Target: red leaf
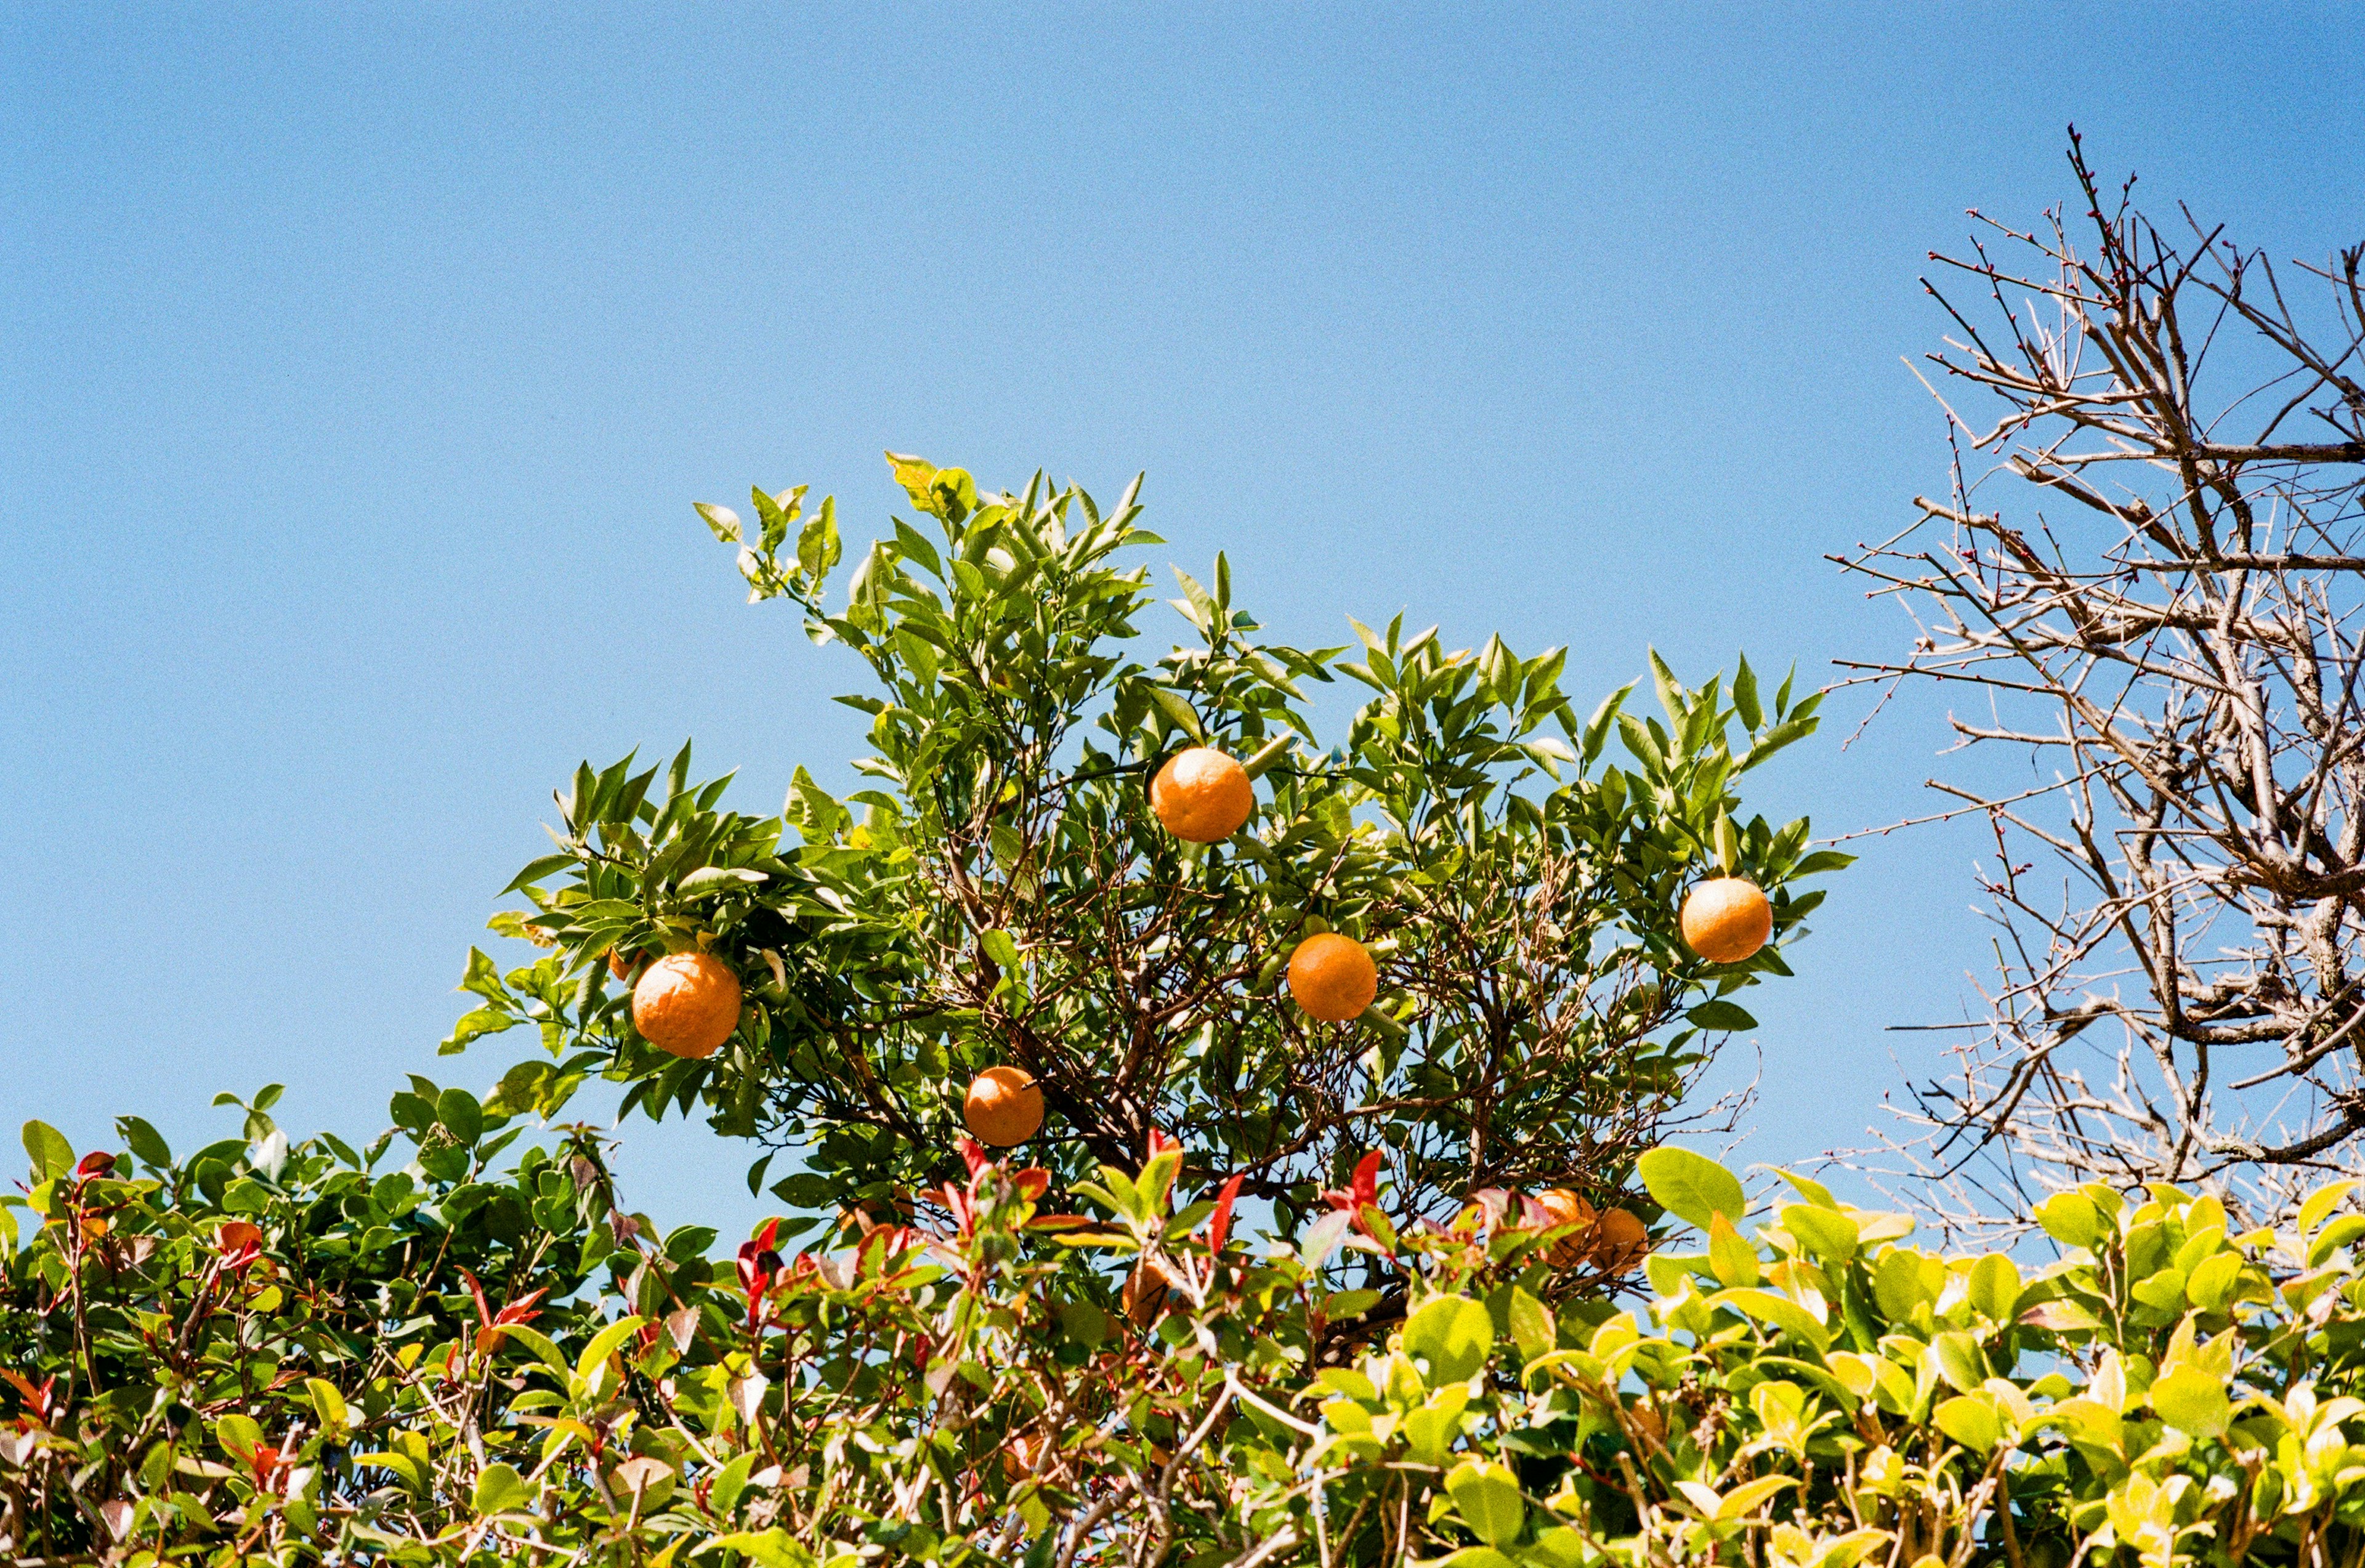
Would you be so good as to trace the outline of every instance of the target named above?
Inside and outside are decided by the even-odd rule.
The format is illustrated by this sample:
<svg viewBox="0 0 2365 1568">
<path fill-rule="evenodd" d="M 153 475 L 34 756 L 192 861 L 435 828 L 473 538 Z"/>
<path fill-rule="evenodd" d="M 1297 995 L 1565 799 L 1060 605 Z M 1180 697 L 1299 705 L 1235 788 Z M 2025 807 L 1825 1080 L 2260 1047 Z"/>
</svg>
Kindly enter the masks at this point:
<svg viewBox="0 0 2365 1568">
<path fill-rule="evenodd" d="M 1049 1176 L 1047 1170 L 1037 1168 L 1029 1168 L 1011 1174 L 1010 1178 L 1023 1196 L 1031 1202 L 1039 1199 L 1048 1190 Z"/>
<path fill-rule="evenodd" d="M 1376 1204 L 1377 1174 L 1384 1158 L 1382 1150 L 1374 1149 L 1366 1153 L 1355 1167 L 1351 1184 L 1352 1206 L 1357 1209 Z"/>
<path fill-rule="evenodd" d="M 1234 1204 L 1244 1180 L 1244 1173 L 1236 1173 L 1223 1185 L 1209 1221 L 1208 1242 L 1210 1253 L 1220 1253 L 1226 1245 Z"/>
<path fill-rule="evenodd" d="M 992 1162 L 986 1151 L 975 1139 L 964 1137 L 960 1141 L 960 1149 L 972 1183 L 981 1171 L 989 1167 Z"/>
<path fill-rule="evenodd" d="M 225 1266 L 235 1270 L 243 1268 L 259 1254 L 263 1235 L 259 1227 L 248 1222 L 234 1220 L 223 1224 L 217 1233 L 217 1246 Z"/>
<path fill-rule="evenodd" d="M 486 1295 L 476 1278 L 464 1266 L 459 1271 L 469 1285 L 481 1323 L 488 1328 L 494 1322 L 493 1315 L 488 1306 Z"/>
</svg>

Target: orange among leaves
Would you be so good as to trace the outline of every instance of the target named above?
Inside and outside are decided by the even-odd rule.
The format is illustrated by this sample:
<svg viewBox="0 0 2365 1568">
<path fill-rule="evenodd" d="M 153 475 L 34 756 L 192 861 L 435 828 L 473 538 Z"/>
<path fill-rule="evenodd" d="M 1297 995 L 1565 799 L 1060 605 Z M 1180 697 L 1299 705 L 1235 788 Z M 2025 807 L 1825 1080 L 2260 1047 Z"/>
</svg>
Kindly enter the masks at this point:
<svg viewBox="0 0 2365 1568">
<path fill-rule="evenodd" d="M 667 955 L 648 965 L 634 986 L 632 1007 L 633 1025 L 644 1038 L 674 1056 L 694 1059 L 711 1057 L 736 1028 L 742 1000 L 741 981 L 727 966 L 706 953 L 689 952 Z"/>
<path fill-rule="evenodd" d="M 1164 1271 L 1144 1258 L 1129 1274 L 1121 1293 L 1121 1303 L 1129 1319 L 1138 1327 L 1147 1327 L 1157 1321 L 1168 1305 L 1170 1284 Z"/>
<path fill-rule="evenodd" d="M 1044 1435 L 1037 1432 L 1022 1432 L 1008 1439 L 1002 1450 L 1001 1464 L 1006 1481 L 1014 1484 L 1037 1473 L 1048 1446 Z"/>
<path fill-rule="evenodd" d="M 1601 1212 L 1591 1233 L 1590 1258 L 1594 1265 L 1607 1275 L 1622 1275 L 1640 1264 L 1648 1248 L 1648 1229 L 1638 1216 L 1621 1208 Z"/>
<path fill-rule="evenodd" d="M 1253 787 L 1241 765 L 1227 755 L 1210 747 L 1192 747 L 1173 755 L 1157 773 L 1149 793 L 1153 811 L 1170 834 L 1189 843 L 1212 844 L 1227 838 L 1245 823 L 1254 807 Z"/>
<path fill-rule="evenodd" d="M 1372 958 L 1360 943 L 1337 933 L 1323 933 L 1306 938 L 1292 952 L 1287 972 L 1290 993 L 1309 1015 L 1327 1022 L 1345 1022 L 1358 1017 L 1373 1003 L 1377 992 L 1377 974 Z"/>
<path fill-rule="evenodd" d="M 1696 887 L 1683 903 L 1680 921 L 1684 940 L 1697 954 L 1715 964 L 1734 964 L 1747 959 L 1763 946 L 1772 933 L 1772 914 L 1765 895 L 1753 883 L 1743 878 L 1726 877 L 1708 880 Z"/>
<path fill-rule="evenodd" d="M 1542 1212 L 1545 1228 L 1575 1225 L 1580 1229 L 1552 1243 L 1548 1259 L 1555 1268 L 1567 1269 L 1578 1266 L 1586 1259 L 1596 1215 L 1593 1206 L 1582 1195 L 1568 1188 L 1552 1188 L 1536 1195 L 1532 1201 L 1535 1207 Z"/>
<path fill-rule="evenodd" d="M 983 1070 L 970 1085 L 964 1103 L 964 1121 L 970 1132 L 982 1144 L 1004 1148 L 1021 1143 L 1036 1135 L 1044 1118 L 1043 1095 L 1031 1074 L 1012 1066 L 995 1066 Z"/>
</svg>

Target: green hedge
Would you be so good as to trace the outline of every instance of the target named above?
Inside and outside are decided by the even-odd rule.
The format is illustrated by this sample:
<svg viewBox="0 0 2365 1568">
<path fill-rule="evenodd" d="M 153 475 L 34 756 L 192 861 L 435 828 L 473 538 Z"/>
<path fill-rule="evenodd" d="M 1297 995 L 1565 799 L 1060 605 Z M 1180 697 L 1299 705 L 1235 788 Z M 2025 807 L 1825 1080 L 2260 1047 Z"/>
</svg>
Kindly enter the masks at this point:
<svg viewBox="0 0 2365 1568">
<path fill-rule="evenodd" d="M 1548 1261 L 1583 1249 L 1506 1193 L 1483 1193 L 1452 1227 L 1393 1228 L 1384 1181 L 1343 1192 L 1291 1241 L 1248 1240 L 1220 1193 L 1177 1193 L 1178 1149 L 1087 1185 L 1087 1215 L 1037 1214 L 1040 1176 L 985 1164 L 936 1195 L 941 1235 L 891 1226 L 796 1253 L 773 1231 L 712 1264 L 713 1233 L 622 1215 L 589 1137 L 516 1155 L 502 1106 L 420 1083 L 437 1114 L 401 1170 L 326 1137 L 290 1148 L 262 1104 L 241 1137 L 177 1161 L 144 1123 L 124 1122 L 126 1151 L 82 1156 L 31 1123 L 29 1194 L 7 1207 L 0 1529 L 21 1559 L 156 1562 L 650 1562 L 1373 1563 L 1449 1559 L 1461 1568 L 1622 1562 L 2058 1564 L 2076 1560 L 2351 1562 L 2365 1547 L 2365 1448 L 2352 1447 L 2361 1300 L 2344 1183 L 2311 1199 L 2291 1232 L 2231 1235 L 2214 1198 L 2081 1189 L 2039 1211 L 2057 1261 L 1919 1250 L 1905 1215 L 1858 1211 L 1795 1176 L 1784 1200 L 1746 1213 L 1740 1182 L 1698 1155 L 1661 1148 L 1642 1168 L 1675 1233 L 1624 1287 Z"/>
</svg>

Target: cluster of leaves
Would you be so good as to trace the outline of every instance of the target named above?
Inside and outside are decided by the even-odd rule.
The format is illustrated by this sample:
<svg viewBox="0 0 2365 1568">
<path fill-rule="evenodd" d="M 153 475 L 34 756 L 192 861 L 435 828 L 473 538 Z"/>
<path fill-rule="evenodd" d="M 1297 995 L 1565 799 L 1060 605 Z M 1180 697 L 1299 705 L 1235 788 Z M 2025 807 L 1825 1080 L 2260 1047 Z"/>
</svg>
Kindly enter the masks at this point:
<svg viewBox="0 0 2365 1568">
<path fill-rule="evenodd" d="M 1304 650 L 1261 641 L 1223 561 L 1173 601 L 1196 640 L 1155 657 L 1136 625 L 1153 604 L 1147 569 L 1119 560 L 1146 543 L 1134 488 L 1105 513 L 1079 487 L 981 497 L 966 473 L 894 457 L 897 476 L 931 532 L 899 518 L 827 602 L 841 548 L 834 503 L 755 491 L 752 526 L 723 507 L 700 507 L 717 536 L 736 543 L 752 596 L 801 605 L 813 639 L 855 649 L 876 686 L 843 700 L 871 717 L 865 787 L 839 800 L 799 767 L 780 817 L 757 820 L 722 808 L 723 781 L 692 782 L 686 747 L 668 770 L 584 767 L 559 802 L 558 848 L 516 879 L 533 908 L 495 923 L 555 949 L 506 982 L 479 955 L 469 981 L 484 999 L 449 1044 L 527 1023 L 543 1029 L 553 1093 L 596 1068 L 651 1114 L 705 1103 L 718 1129 L 796 1152 L 800 1169 L 774 1190 L 797 1206 L 886 1202 L 951 1177 L 962 1093 L 979 1070 L 1012 1063 L 1040 1082 L 1051 1118 L 1029 1153 L 1064 1191 L 1097 1166 L 1137 1156 L 1151 1128 L 1179 1129 L 1190 1172 L 1211 1184 L 1234 1174 L 1290 1228 L 1365 1148 L 1387 1148 L 1406 1211 L 1442 1217 L 1483 1186 L 1564 1186 L 1612 1205 L 1718 1038 L 1753 1023 L 1735 993 L 1788 969 L 1776 946 L 1738 966 L 1708 966 L 1681 945 L 1676 915 L 1686 889 L 1721 866 L 1753 878 L 1772 895 L 1777 935 L 1790 935 L 1822 895 L 1792 885 L 1848 857 L 1810 848 L 1808 823 L 1742 816 L 1738 777 L 1815 728 L 1815 696 L 1763 695 L 1752 670 L 1688 689 L 1652 657 L 1662 717 L 1629 712 L 1623 689 L 1582 718 L 1558 686 L 1565 652 L 1450 651 L 1435 633 L 1355 626 L 1360 647 Z M 697 947 L 724 959 L 745 982 L 740 1030 L 712 1059 L 677 1061 L 633 1033 L 622 975 L 643 956 Z M 1205 743 L 1243 759 L 1261 786 L 1251 824 L 1222 846 L 1194 847 L 1165 834 L 1148 808 L 1146 783 L 1176 748 Z M 1286 1002 L 1282 966 L 1298 939 L 1342 929 L 1374 952 L 1383 989 L 1361 1022 L 1319 1025 Z M 1340 745 L 1318 744 L 1305 693 L 1342 675 L 1371 689 Z"/>
<path fill-rule="evenodd" d="M 1626 1309 L 1559 1271 L 1575 1229 L 1496 1190 L 1449 1221 L 1398 1224 L 1375 1158 L 1295 1237 L 1248 1240 L 1234 1223 L 1242 1181 L 1194 1192 L 1172 1139 L 1076 1185 L 1090 1215 L 1041 1213 L 1049 1173 L 997 1166 L 966 1145 L 967 1175 L 939 1190 L 944 1226 L 847 1226 L 836 1249 L 783 1255 L 789 1226 L 771 1220 L 720 1270 L 703 1256 L 714 1236 L 616 1213 L 592 1141 L 486 1168 L 505 1117 L 460 1092 L 416 1086 L 400 1111 L 434 1118 L 357 1153 L 325 1137 L 290 1148 L 258 1101 L 244 1136 L 176 1162 L 144 1123 L 122 1124 L 130 1152 L 82 1155 L 36 1122 L 28 1193 L 7 1207 L 0 1531 L 19 1556 L 126 1562 L 631 1562 L 854 1568 L 864 1562 L 1385 1565 L 1443 1560 L 1460 1568 L 1623 1568 L 1723 1559 L 1806 1568 L 1913 1564 L 2348 1561 L 2365 1547 L 2365 1449 L 2357 1428 L 2365 1296 L 2346 1182 L 2316 1194 L 2287 1230 L 2229 1235 L 2214 1198 L 2090 1187 L 2056 1195 L 2036 1216 L 2061 1249 L 2046 1266 L 1914 1249 L 1907 1216 L 1851 1208 L 1806 1178 L 1753 1229 L 1742 1182 L 1699 1155 L 1661 1147 L 1639 1166 L 1653 1198 L 1705 1242 L 1648 1258 L 1649 1303 Z M 1329 1288 L 1325 1260 L 1344 1249 L 1398 1282 L 1412 1305 L 1401 1324 L 1368 1323 L 1382 1292 Z M 406 1168 L 372 1174 L 398 1136 L 414 1151 Z M 1060 1268 L 1045 1242 L 1093 1266 Z"/>
</svg>

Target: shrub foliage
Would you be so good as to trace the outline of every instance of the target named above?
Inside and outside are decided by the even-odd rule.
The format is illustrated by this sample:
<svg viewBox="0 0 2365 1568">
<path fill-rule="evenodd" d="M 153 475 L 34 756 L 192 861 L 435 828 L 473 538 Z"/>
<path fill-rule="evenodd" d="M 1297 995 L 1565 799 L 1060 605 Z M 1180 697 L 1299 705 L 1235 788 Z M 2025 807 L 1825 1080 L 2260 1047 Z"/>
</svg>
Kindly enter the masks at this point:
<svg viewBox="0 0 2365 1568">
<path fill-rule="evenodd" d="M 81 1156 L 37 1122 L 0 1318 L 14 1409 L 0 1440 L 0 1529 L 32 1561 L 758 1563 L 1454 1563 L 1460 1568 L 1747 1561 L 1788 1565 L 2349 1561 L 2365 1544 L 2365 1447 L 2352 1445 L 2365 1302 L 2342 1186 L 2317 1193 L 2285 1231 L 2228 1235 L 2219 1203 L 2163 1188 L 2134 1202 L 2099 1185 L 2057 1195 L 2038 1215 L 2061 1254 L 2046 1266 L 1916 1249 L 1906 1215 L 1861 1211 L 1792 1176 L 1788 1199 L 1751 1210 L 1734 1176 L 1681 1149 L 1646 1155 L 1642 1177 L 1696 1243 L 1649 1259 L 1646 1299 L 1568 1294 L 1554 1259 L 1573 1238 L 1499 1190 L 1482 1193 L 1447 1226 L 1394 1226 L 1384 1185 L 1351 1188 L 1295 1238 L 1248 1243 L 1226 1197 L 1177 1207 L 1177 1147 L 1079 1184 L 1088 1215 L 1040 1213 L 1048 1176 L 985 1160 L 940 1194 L 958 1218 L 941 1237 L 881 1226 L 847 1249 L 782 1255 L 769 1226 L 720 1269 L 705 1261 L 712 1231 L 660 1231 L 616 1210 L 594 1144 L 579 1137 L 488 1175 L 504 1117 L 450 1090 L 400 1172 L 323 1137 L 291 1148 L 260 1110 L 241 1137 L 176 1162 L 142 1124 L 125 1124 L 130 1152 Z M 1072 1293 L 1045 1240 L 1157 1280 L 1120 1314 Z M 1363 1326 L 1376 1292 L 1328 1290 L 1323 1262 L 1349 1249 L 1411 1294 L 1401 1324 Z"/>
</svg>

